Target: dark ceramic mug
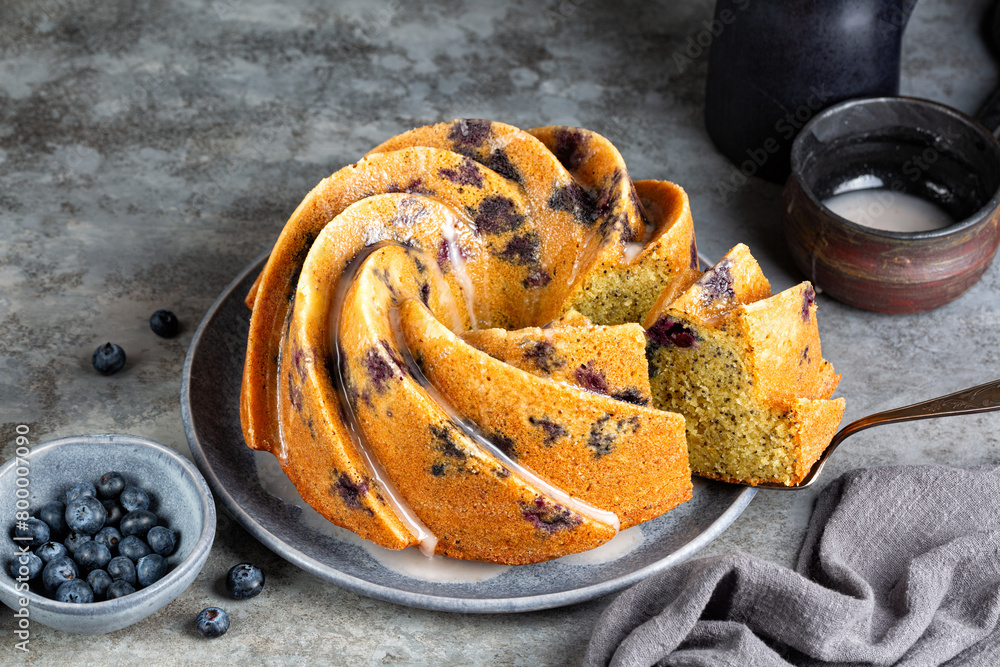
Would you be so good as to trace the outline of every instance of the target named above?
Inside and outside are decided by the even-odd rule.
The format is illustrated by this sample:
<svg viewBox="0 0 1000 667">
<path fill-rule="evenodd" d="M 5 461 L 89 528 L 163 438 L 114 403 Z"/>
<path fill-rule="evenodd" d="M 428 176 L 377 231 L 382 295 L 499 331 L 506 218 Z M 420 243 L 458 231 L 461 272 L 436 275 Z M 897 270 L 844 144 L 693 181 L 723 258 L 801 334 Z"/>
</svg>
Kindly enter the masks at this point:
<svg viewBox="0 0 1000 667">
<path fill-rule="evenodd" d="M 912 98 L 888 97 L 847 101 L 825 110 L 805 125 L 791 147 L 791 172 L 784 191 L 784 225 L 789 248 L 798 267 L 817 287 L 841 301 L 865 309 L 889 313 L 922 312 L 950 302 L 975 284 L 992 262 L 1000 239 L 1000 145 L 989 130 L 963 113 L 934 102 Z M 937 204 L 957 222 L 933 231 L 903 232 L 875 229 L 838 216 L 822 201 L 851 188 L 852 183 L 863 184 L 858 189 L 876 186 L 888 193 L 908 193 Z"/>
<path fill-rule="evenodd" d="M 917 0 L 717 0 L 712 21 L 705 29 L 712 35 L 706 88 L 705 119 L 708 133 L 716 147 L 748 176 L 755 175 L 779 184 L 789 174 L 789 153 L 793 139 L 803 125 L 823 109 L 847 99 L 898 94 L 902 34 Z"/>
</svg>

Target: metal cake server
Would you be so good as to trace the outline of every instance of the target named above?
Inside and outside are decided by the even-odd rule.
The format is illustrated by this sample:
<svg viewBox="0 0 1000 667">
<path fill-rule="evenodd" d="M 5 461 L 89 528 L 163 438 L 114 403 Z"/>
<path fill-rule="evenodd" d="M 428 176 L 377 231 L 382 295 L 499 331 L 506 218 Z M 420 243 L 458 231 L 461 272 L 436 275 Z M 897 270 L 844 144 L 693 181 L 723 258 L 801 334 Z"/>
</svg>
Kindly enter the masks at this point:
<svg viewBox="0 0 1000 667">
<path fill-rule="evenodd" d="M 759 488 L 783 490 L 798 490 L 812 485 L 820 475 L 828 459 L 837 447 L 848 437 L 858 432 L 875 426 L 916 420 L 986 412 L 1000 410 L 1000 379 L 977 386 L 907 406 L 880 412 L 854 421 L 840 429 L 810 471 L 798 484 L 787 486 L 783 484 L 770 482 L 753 485 Z M 735 482 L 743 486 L 752 486 L 746 483 Z"/>
</svg>

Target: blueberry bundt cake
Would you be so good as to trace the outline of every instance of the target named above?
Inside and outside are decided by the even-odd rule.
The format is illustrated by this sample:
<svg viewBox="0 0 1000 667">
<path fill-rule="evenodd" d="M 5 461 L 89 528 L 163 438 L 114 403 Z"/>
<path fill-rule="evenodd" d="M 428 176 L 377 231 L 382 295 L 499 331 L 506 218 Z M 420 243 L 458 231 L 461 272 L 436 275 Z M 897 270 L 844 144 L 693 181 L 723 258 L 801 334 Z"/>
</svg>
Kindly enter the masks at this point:
<svg viewBox="0 0 1000 667">
<path fill-rule="evenodd" d="M 828 400 L 840 378 L 822 357 L 815 313 L 815 292 L 807 282 L 772 296 L 769 284 L 745 245 L 738 245 L 707 272 L 678 294 L 666 293 L 645 318 L 649 339 L 649 360 L 654 406 L 679 413 L 686 418 L 691 469 L 699 475 L 727 481 L 798 483 L 830 442 L 843 416 L 844 399 Z"/>
<path fill-rule="evenodd" d="M 426 553 L 513 564 L 542 561 L 599 546 L 621 529 L 653 518 L 692 497 L 688 449 L 694 415 L 670 394 L 666 345 L 654 345 L 665 326 L 656 312 L 723 349 L 719 325 L 729 315 L 756 333 L 762 324 L 730 305 L 703 305 L 691 291 L 708 280 L 700 274 L 689 206 L 683 190 L 668 182 L 631 180 L 619 153 L 604 137 L 578 128 L 550 127 L 526 131 L 490 121 L 460 120 L 412 130 L 389 140 L 320 183 L 293 212 L 246 301 L 252 310 L 241 398 L 241 421 L 248 446 L 273 453 L 304 499 L 326 518 L 386 548 L 417 546 Z M 798 439 L 806 450 L 823 439 L 807 434 L 814 415 L 803 408 Z M 729 384 L 747 393 L 757 379 L 753 366 Z M 832 391 L 834 383 L 803 378 L 798 385 L 778 388 L 791 396 L 811 381 Z M 768 426 L 788 429 L 800 413 L 794 399 L 783 422 Z M 816 339 L 811 360 L 801 372 L 817 372 L 821 360 Z M 650 357 L 658 370 L 650 383 Z"/>
<path fill-rule="evenodd" d="M 447 556 L 508 563 L 536 562 L 595 547 L 611 538 L 618 528 L 653 518 L 692 496 L 683 417 L 651 408 L 642 329 L 629 324 L 630 345 L 598 350 L 568 341 L 574 328 L 592 329 L 584 314 L 607 323 L 637 322 L 674 277 L 688 271 L 696 255 L 689 208 L 683 190 L 669 183 L 632 183 L 618 150 L 597 134 L 572 128 L 544 128 L 528 132 L 489 121 L 458 121 L 403 133 L 322 182 L 301 203 L 282 232 L 248 300 L 252 310 L 240 413 L 248 446 L 273 452 L 304 499 L 328 519 L 382 546 L 396 549 L 414 545 Z M 508 364 L 461 339 L 474 329 L 527 330 L 552 322 L 554 361 L 564 353 L 584 382 L 568 383 Z M 642 287 L 623 299 L 624 284 Z"/>
</svg>

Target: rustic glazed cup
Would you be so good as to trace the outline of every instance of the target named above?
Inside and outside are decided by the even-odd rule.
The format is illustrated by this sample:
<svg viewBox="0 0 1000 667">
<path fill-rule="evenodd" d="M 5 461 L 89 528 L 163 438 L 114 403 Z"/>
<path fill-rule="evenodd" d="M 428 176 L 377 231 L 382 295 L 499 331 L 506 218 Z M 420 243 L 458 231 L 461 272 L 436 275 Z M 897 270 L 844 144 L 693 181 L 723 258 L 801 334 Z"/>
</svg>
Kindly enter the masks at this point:
<svg viewBox="0 0 1000 667">
<path fill-rule="evenodd" d="M 784 192 L 784 225 L 789 248 L 798 267 L 818 288 L 841 301 L 865 309 L 888 313 L 924 312 L 954 300 L 976 283 L 992 262 L 1000 239 L 1000 146 L 990 131 L 969 117 L 944 105 L 914 98 L 888 97 L 846 101 L 825 111 L 806 124 L 792 145 L 790 174 Z M 933 202 L 957 222 L 935 231 L 903 232 L 874 229 L 839 216 L 821 202 L 845 191 L 871 188 L 914 195 Z"/>
</svg>

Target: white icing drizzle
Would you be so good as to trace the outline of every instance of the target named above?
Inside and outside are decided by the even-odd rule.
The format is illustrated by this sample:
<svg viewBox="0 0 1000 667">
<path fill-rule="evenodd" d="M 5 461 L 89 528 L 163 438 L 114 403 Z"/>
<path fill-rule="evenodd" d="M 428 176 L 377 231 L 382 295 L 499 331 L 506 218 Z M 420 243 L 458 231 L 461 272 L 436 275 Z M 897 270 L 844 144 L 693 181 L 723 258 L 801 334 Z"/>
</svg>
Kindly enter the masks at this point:
<svg viewBox="0 0 1000 667">
<path fill-rule="evenodd" d="M 615 561 L 635 551 L 644 543 L 645 539 L 640 526 L 634 526 L 620 532 L 609 541 L 590 550 L 567 555 L 559 558 L 555 562 L 573 565 L 598 565 Z"/>
<path fill-rule="evenodd" d="M 624 244 L 624 250 L 623 248 L 625 262 L 631 264 L 642 253 L 645 248 L 645 243 L 630 242 Z"/>
<path fill-rule="evenodd" d="M 363 547 L 374 559 L 387 568 L 410 578 L 435 583 L 478 583 L 498 576 L 509 570 L 512 566 L 485 562 L 456 559 L 438 555 L 425 557 L 411 549 L 407 549 L 395 551 L 382 548 L 370 542 L 366 542 Z"/>
<path fill-rule="evenodd" d="M 568 273 L 568 278 L 566 282 L 567 286 L 571 288 L 575 283 L 579 274 L 580 270 L 580 259 L 578 254 L 574 259 L 573 265 L 571 269 Z"/>
<path fill-rule="evenodd" d="M 475 292 L 473 283 L 467 269 L 465 260 L 461 252 L 454 219 L 449 216 L 441 228 L 454 275 L 461 288 L 468 312 L 472 329 L 478 329 L 478 324 L 474 296 Z"/>
<path fill-rule="evenodd" d="M 393 483 L 384 468 L 373 453 L 358 423 L 354 408 L 346 394 L 341 364 L 341 351 L 339 343 L 339 331 L 346 294 L 364 260 L 375 251 L 390 244 L 383 242 L 364 248 L 345 269 L 338 281 L 334 299 L 330 312 L 331 352 L 334 357 L 337 376 L 337 392 L 344 409 L 347 429 L 351 435 L 354 445 L 365 460 L 369 473 L 382 488 L 385 497 L 396 514 L 418 541 L 418 549 L 428 557 L 433 555 L 438 539 L 412 510 Z"/>
<path fill-rule="evenodd" d="M 653 214 L 647 209 L 645 218 L 637 212 L 637 216 L 642 224 L 642 238 L 635 242 L 628 242 L 623 244 L 623 253 L 624 259 L 627 264 L 633 263 L 645 249 L 656 233 L 656 224 L 653 222 L 654 218 Z M 660 218 L 662 214 L 657 214 L 656 219 Z M 640 203 L 640 206 L 646 206 Z"/>
<path fill-rule="evenodd" d="M 406 343 L 401 326 L 398 308 L 393 308 L 390 312 L 390 317 L 397 344 L 404 356 L 404 360 L 415 377 L 419 379 L 422 387 L 437 405 L 441 407 L 464 433 L 497 459 L 506 467 L 553 500 L 563 506 L 579 514 L 613 527 L 617 531 L 620 526 L 619 518 L 614 513 L 598 508 L 568 494 L 561 489 L 553 485 L 505 454 L 480 432 L 474 423 L 467 421 L 429 381 L 417 365 Z"/>
<path fill-rule="evenodd" d="M 288 448 L 285 437 L 285 429 L 282 408 L 285 383 L 280 380 L 285 349 L 287 342 L 290 324 L 294 307 L 290 307 L 286 315 L 278 351 L 278 355 L 276 364 L 278 376 L 276 392 L 276 399 L 278 408 L 276 412 L 278 425 L 278 451 L 272 453 L 283 465 L 288 463 Z"/>
</svg>

